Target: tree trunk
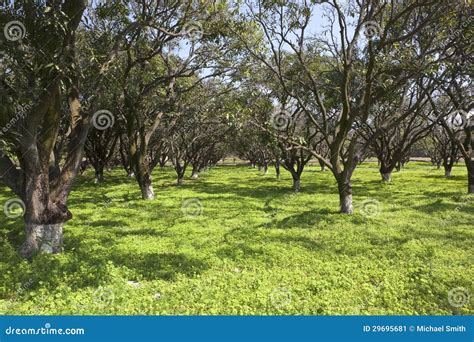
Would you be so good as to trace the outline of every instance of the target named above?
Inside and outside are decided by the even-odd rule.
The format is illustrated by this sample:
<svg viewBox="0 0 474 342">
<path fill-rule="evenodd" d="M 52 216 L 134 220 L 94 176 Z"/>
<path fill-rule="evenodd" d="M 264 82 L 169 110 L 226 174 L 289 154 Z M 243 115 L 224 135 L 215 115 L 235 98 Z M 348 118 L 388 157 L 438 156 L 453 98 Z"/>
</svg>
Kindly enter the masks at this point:
<svg viewBox="0 0 474 342">
<path fill-rule="evenodd" d="M 131 159 L 130 157 L 131 170 L 133 170 L 135 174 L 135 178 L 139 186 L 141 191 L 142 199 L 146 200 L 150 200 L 154 199 L 154 191 L 152 183 L 152 179 L 151 174 L 152 170 L 146 159 L 142 153 L 137 148 L 138 144 L 135 142 L 129 147 L 131 152 L 130 151 Z M 147 145 L 142 142 L 142 148 L 147 149 Z"/>
<path fill-rule="evenodd" d="M 299 193 L 301 190 L 300 180 L 300 176 L 298 175 L 294 175 L 293 178 L 293 190 L 295 193 Z"/>
<path fill-rule="evenodd" d="M 199 177 L 199 170 L 197 166 L 193 166 L 192 171 L 192 173 L 191 178 L 194 179 L 198 179 Z"/>
<path fill-rule="evenodd" d="M 391 175 L 390 171 L 389 173 L 382 173 L 381 171 L 382 181 L 385 182 L 391 182 Z"/>
<path fill-rule="evenodd" d="M 275 165 L 276 178 L 279 179 L 280 177 L 280 172 L 281 174 L 280 167 L 280 163 L 278 162 L 276 162 Z"/>
<path fill-rule="evenodd" d="M 140 189 L 141 189 L 142 199 L 146 200 L 150 200 L 154 199 L 154 189 L 153 189 L 151 176 L 147 173 L 143 174 L 143 175 L 139 181 Z"/>
<path fill-rule="evenodd" d="M 379 169 L 382 179 L 383 182 L 390 182 L 391 180 L 391 175 L 394 168 L 392 165 L 386 165 L 386 164 L 382 162 L 381 165 L 380 169 Z"/>
<path fill-rule="evenodd" d="M 326 170 L 326 166 L 323 162 L 319 161 L 320 166 L 321 170 L 321 172 L 325 172 Z"/>
<path fill-rule="evenodd" d="M 340 212 L 346 214 L 353 214 L 352 190 L 352 186 L 351 186 L 350 182 L 339 182 L 338 185 L 339 194 L 340 202 Z"/>
<path fill-rule="evenodd" d="M 268 173 L 268 166 L 266 163 L 263 168 L 264 172 L 264 175 L 267 175 Z"/>
<path fill-rule="evenodd" d="M 103 166 L 98 166 L 95 170 L 95 183 L 100 183 L 104 181 L 104 175 L 103 177 L 104 171 L 104 170 Z"/>
<path fill-rule="evenodd" d="M 166 165 L 166 164 L 168 160 L 169 159 L 165 156 L 166 157 L 161 157 L 159 160 L 160 169 L 163 170 Z"/>
<path fill-rule="evenodd" d="M 83 161 L 81 161 L 81 165 L 80 166 L 79 172 L 81 175 L 85 172 L 89 165 L 89 163 L 87 159 Z"/>
<path fill-rule="evenodd" d="M 42 224 L 26 223 L 26 240 L 21 249 L 20 254 L 28 258 L 40 252 L 50 254 L 55 253 L 61 253 L 63 250 L 63 229 L 64 223 L 50 224 Z"/>
<path fill-rule="evenodd" d="M 184 163 L 182 166 L 179 161 L 180 160 L 175 160 L 174 165 L 175 165 L 175 169 L 177 176 L 177 185 L 182 185 L 184 181 L 184 177 L 186 172 L 187 164 L 188 163 Z"/>
<path fill-rule="evenodd" d="M 450 165 L 444 165 L 445 175 L 446 178 L 450 178 L 451 176 L 452 166 Z"/>
</svg>

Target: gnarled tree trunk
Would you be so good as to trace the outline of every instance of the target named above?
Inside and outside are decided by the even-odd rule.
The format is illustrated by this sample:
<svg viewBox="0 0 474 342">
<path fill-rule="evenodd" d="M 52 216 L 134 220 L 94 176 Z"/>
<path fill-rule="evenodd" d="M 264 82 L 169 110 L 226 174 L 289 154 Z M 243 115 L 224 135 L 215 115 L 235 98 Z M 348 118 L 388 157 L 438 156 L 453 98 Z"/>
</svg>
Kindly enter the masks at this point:
<svg viewBox="0 0 474 342">
<path fill-rule="evenodd" d="M 326 165 L 320 160 L 319 159 L 319 163 L 321 170 L 321 172 L 325 172 L 326 170 Z"/>
<path fill-rule="evenodd" d="M 141 191 L 142 199 L 147 200 L 153 200 L 155 195 L 152 183 L 152 177 L 149 171 L 147 166 L 144 161 L 139 160 L 138 162 L 134 163 L 134 167 L 136 171 L 135 173 L 135 177 L 139 185 Z"/>
<path fill-rule="evenodd" d="M 180 160 L 176 158 L 174 162 L 174 165 L 177 176 L 177 185 L 182 185 L 184 181 L 184 176 L 186 171 L 187 165 L 187 164 L 185 161 L 182 165 L 180 161 Z"/>
<path fill-rule="evenodd" d="M 154 199 L 155 196 L 154 191 L 152 184 L 152 180 L 151 176 L 147 173 L 145 173 L 140 179 L 139 183 L 141 191 L 142 199 L 146 200 L 150 200 Z"/>
<path fill-rule="evenodd" d="M 385 182 L 391 182 L 391 172 L 381 172 L 382 181 Z"/>
<path fill-rule="evenodd" d="M 198 179 L 199 177 L 199 169 L 197 165 L 193 165 L 191 177 L 193 179 Z"/>
<path fill-rule="evenodd" d="M 301 187 L 300 176 L 298 175 L 294 175 L 293 178 L 293 190 L 296 194 L 297 193 L 301 191 Z"/>
<path fill-rule="evenodd" d="M 353 214 L 354 210 L 353 206 L 352 193 L 352 187 L 350 182 L 338 181 L 338 185 L 340 204 L 340 212 L 346 214 Z"/>
<path fill-rule="evenodd" d="M 26 240 L 19 252 L 26 257 L 30 257 L 39 252 L 51 254 L 54 253 L 59 253 L 63 251 L 63 231 L 64 223 L 48 224 L 44 224 L 26 223 L 25 233 L 26 231 Z"/>
<path fill-rule="evenodd" d="M 388 163 L 382 160 L 380 164 L 380 169 L 379 169 L 381 177 L 383 182 L 391 182 L 391 176 L 393 171 L 395 167 L 395 163 L 393 162 L 388 162 Z M 399 163 L 396 163 L 396 165 L 399 165 Z"/>
<path fill-rule="evenodd" d="M 97 168 L 95 170 L 95 181 L 96 183 L 100 183 L 104 181 L 104 169 L 103 165 L 99 165 L 101 166 L 97 166 Z"/>
<path fill-rule="evenodd" d="M 446 178 L 450 178 L 451 177 L 452 167 L 451 165 L 444 165 L 445 175 Z"/>
</svg>

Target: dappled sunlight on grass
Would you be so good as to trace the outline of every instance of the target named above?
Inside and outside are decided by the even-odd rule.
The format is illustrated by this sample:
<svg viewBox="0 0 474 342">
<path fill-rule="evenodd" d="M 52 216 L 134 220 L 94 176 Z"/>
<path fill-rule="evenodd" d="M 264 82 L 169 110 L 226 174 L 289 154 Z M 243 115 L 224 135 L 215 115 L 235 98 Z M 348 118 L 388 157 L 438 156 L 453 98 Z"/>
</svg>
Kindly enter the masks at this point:
<svg viewBox="0 0 474 342">
<path fill-rule="evenodd" d="M 124 176 L 120 169 L 106 175 L 105 183 L 98 185 L 93 183 L 91 174 L 80 177 L 68 203 L 75 217 L 65 227 L 65 253 L 61 255 L 40 255 L 30 262 L 18 258 L 16 251 L 23 238 L 21 219 L 13 220 L 0 216 L 2 245 L 0 302 L 4 312 L 11 314 L 371 314 L 470 314 L 474 312 L 472 302 L 462 308 L 451 307 L 446 296 L 450 289 L 461 287 L 473 292 L 473 202 L 466 194 L 466 172 L 463 165 L 455 167 L 452 179 L 445 179 L 440 171 L 426 164 L 409 163 L 400 173 L 395 173 L 391 184 L 381 184 L 376 164 L 363 164 L 356 171 L 353 182 L 355 215 L 339 215 L 337 187 L 331 174 L 313 166 L 303 173 L 301 194 L 291 193 L 291 176 L 285 172 L 278 181 L 272 172 L 264 176 L 255 169 L 242 166 L 220 166 L 204 172 L 198 180 L 187 179 L 184 185 L 176 187 L 173 169 L 157 170 L 154 175 L 156 200 L 143 202 L 135 181 Z M 202 206 L 193 216 L 182 210 L 183 200 L 196 198 Z M 363 205 L 368 199 L 377 205 L 376 212 L 366 214 Z M 13 197 L 4 187 L 0 193 L 1 202 Z"/>
</svg>

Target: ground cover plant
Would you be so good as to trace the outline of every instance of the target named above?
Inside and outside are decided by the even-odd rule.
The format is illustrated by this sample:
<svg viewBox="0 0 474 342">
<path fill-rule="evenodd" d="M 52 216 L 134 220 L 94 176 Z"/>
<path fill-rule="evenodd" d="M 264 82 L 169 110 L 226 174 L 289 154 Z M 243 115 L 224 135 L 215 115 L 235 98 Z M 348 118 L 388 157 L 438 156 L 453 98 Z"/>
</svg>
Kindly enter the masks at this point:
<svg viewBox="0 0 474 342">
<path fill-rule="evenodd" d="M 453 291 L 471 291 L 474 275 L 473 258 L 474 254 L 472 222 L 474 211 L 472 198 L 465 194 L 466 168 L 461 164 L 454 166 L 452 178 L 446 179 L 442 171 L 426 163 L 411 162 L 400 172 L 394 173 L 392 183 L 381 182 L 377 163 L 363 163 L 354 175 L 354 215 L 340 215 L 337 210 L 338 194 L 332 176 L 313 164 L 303 172 L 301 193 L 291 192 L 291 174 L 283 173 L 278 181 L 272 169 L 267 175 L 249 166 L 217 166 L 201 174 L 199 179 L 187 179 L 182 186 L 176 186 L 171 166 L 154 173 L 157 195 L 153 201 L 141 201 L 139 187 L 119 169 L 107 174 L 104 183 L 94 184 L 92 171 L 80 177 L 69 202 L 76 216 L 65 226 L 65 253 L 56 255 L 39 255 L 31 262 L 20 258 L 16 251 L 23 238 L 21 218 L 12 219 L 0 214 L 1 239 L 0 282 L 1 309 L 6 314 L 241 314 L 353 314 L 371 315 L 376 314 L 473 314 L 472 300 L 457 307 Z M 13 197 L 11 192 L 2 186 L 0 202 Z"/>
<path fill-rule="evenodd" d="M 7 0 L 0 3 L 0 309 L 6 314 L 218 314 L 373 315 L 472 314 L 474 154 L 474 8 L 469 0 L 43 0 Z"/>
</svg>

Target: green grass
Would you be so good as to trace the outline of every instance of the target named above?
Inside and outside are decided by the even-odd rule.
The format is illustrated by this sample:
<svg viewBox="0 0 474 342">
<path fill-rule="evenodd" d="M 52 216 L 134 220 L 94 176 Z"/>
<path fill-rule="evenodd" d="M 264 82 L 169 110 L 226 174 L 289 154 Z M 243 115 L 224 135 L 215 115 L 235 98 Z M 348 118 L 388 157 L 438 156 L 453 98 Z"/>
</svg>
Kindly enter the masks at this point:
<svg viewBox="0 0 474 342">
<path fill-rule="evenodd" d="M 455 166 L 452 179 L 444 179 L 442 172 L 422 163 L 411 163 L 399 173 L 394 173 L 392 184 L 381 184 L 376 164 L 363 164 L 357 169 L 353 182 L 356 213 L 351 216 L 338 214 L 338 198 L 335 182 L 331 174 L 312 167 L 304 171 L 301 194 L 291 194 L 291 176 L 285 172 L 278 181 L 272 172 L 264 176 L 255 169 L 241 166 L 222 166 L 203 173 L 200 180 L 189 180 L 181 187 L 174 186 L 175 176 L 171 169 L 159 170 L 154 175 L 156 199 L 148 202 L 142 201 L 135 181 L 124 176 L 120 169 L 108 174 L 104 185 L 93 185 L 91 173 L 79 179 L 69 201 L 74 217 L 65 227 L 65 253 L 58 255 L 40 255 L 31 262 L 19 259 L 15 251 L 23 240 L 21 219 L 11 220 L 0 214 L 1 253 L 0 266 L 0 309 L 7 314 L 285 314 L 473 314 L 474 245 L 473 220 L 474 209 L 472 198 L 465 195 L 467 179 L 464 165 Z M 472 294 L 470 301 L 460 309 L 449 304 L 448 291 L 461 287 Z M 195 217 L 185 215 L 181 209 L 183 199 L 198 198 L 203 206 L 202 214 Z M 371 200 L 380 211 L 368 216 L 364 200 Z M 0 204 L 14 196 L 2 186 L 0 193 Z"/>
</svg>

